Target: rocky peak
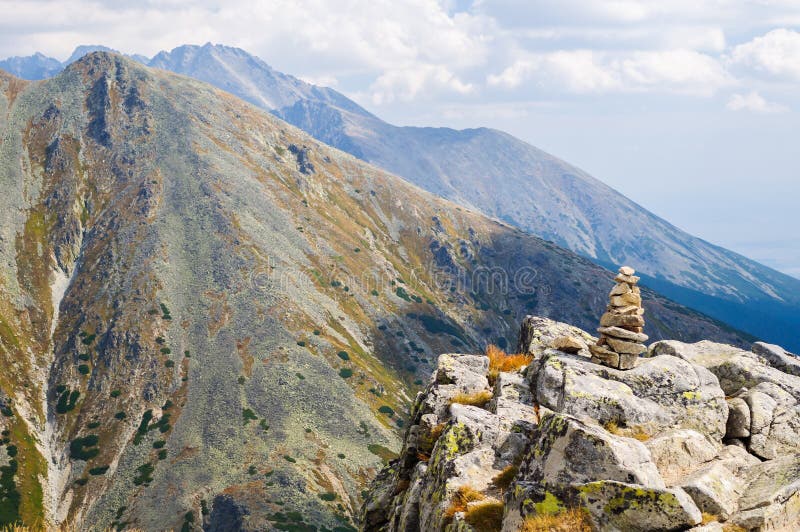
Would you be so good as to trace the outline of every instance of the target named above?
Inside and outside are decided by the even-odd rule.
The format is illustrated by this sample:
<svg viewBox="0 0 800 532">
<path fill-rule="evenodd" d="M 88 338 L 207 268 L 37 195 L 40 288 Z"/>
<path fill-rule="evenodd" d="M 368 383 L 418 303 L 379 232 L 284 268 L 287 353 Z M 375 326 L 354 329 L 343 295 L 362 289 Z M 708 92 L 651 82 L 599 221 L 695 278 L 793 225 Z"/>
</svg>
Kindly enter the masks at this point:
<svg viewBox="0 0 800 532">
<path fill-rule="evenodd" d="M 800 525 L 800 456 L 796 442 L 800 436 L 800 383 L 796 359 L 777 346 L 756 344 L 751 353 L 722 343 L 661 341 L 650 346 L 630 369 L 622 370 L 593 362 L 595 338 L 569 325 L 529 315 L 521 326 L 519 343 L 524 355 L 443 354 L 426 388 L 416 398 L 400 458 L 389 464 L 374 481 L 363 509 L 363 527 L 369 531 L 413 531 L 626 530 L 796 530 Z M 500 366 L 507 361 L 527 356 L 523 364 Z"/>
</svg>

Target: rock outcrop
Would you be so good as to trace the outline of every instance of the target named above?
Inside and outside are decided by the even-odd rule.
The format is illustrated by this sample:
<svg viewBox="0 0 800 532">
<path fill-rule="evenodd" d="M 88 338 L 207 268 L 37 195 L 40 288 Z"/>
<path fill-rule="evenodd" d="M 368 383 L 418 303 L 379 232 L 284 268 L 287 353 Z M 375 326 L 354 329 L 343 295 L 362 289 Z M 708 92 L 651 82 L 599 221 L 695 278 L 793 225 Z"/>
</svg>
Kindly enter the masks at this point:
<svg viewBox="0 0 800 532">
<path fill-rule="evenodd" d="M 632 369 L 625 371 L 593 363 L 589 350 L 595 339 L 581 330 L 542 318 L 528 317 L 522 325 L 519 347 L 530 356 L 527 365 L 511 372 L 496 371 L 487 356 L 442 354 L 430 383 L 415 401 L 400 458 L 387 465 L 369 490 L 362 516 L 365 531 L 519 531 L 535 522 L 554 526 L 573 518 L 564 529 L 624 531 L 669 530 L 800 530 L 800 377 L 792 373 L 794 357 L 775 346 L 755 346 L 752 353 L 722 344 L 664 341 L 654 344 Z"/>
</svg>

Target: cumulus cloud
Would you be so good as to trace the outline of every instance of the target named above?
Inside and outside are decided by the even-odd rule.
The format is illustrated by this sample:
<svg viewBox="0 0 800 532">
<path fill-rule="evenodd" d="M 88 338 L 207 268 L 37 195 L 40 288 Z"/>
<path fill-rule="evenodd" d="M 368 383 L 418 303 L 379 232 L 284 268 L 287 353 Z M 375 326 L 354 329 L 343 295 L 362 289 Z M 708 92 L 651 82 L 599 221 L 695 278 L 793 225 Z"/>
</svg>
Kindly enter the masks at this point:
<svg viewBox="0 0 800 532">
<path fill-rule="evenodd" d="M 711 56 L 688 50 L 675 50 L 659 52 L 645 51 L 618 54 L 598 53 L 587 50 L 574 51 L 562 51 L 546 54 L 534 55 L 518 60 L 498 74 L 489 75 L 486 80 L 489 85 L 513 89 L 529 81 L 538 87 L 561 88 L 576 93 L 600 93 L 614 91 L 642 91 L 675 92 L 708 96 L 720 89 L 731 84 L 732 80 L 719 62 Z"/>
<path fill-rule="evenodd" d="M 778 78 L 800 81 L 800 33 L 784 28 L 773 30 L 748 42 L 739 45 L 734 48 L 730 56 L 730 62 L 736 67 L 741 67 L 757 74 L 764 74 Z"/>
<path fill-rule="evenodd" d="M 736 111 L 749 111 L 759 113 L 778 113 L 788 111 L 788 108 L 779 104 L 769 102 L 765 99 L 756 91 L 753 91 L 745 94 L 741 94 L 737 93 L 732 95 L 728 101 L 726 106 L 729 110 Z"/>
</svg>

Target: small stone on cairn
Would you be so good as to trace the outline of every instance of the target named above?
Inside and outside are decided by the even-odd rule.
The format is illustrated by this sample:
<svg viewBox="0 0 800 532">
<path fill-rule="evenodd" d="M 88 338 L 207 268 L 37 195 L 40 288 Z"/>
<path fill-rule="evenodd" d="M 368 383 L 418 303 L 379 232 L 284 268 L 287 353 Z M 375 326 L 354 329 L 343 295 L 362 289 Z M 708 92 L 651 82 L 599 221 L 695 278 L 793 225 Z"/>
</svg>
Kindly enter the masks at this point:
<svg viewBox="0 0 800 532">
<path fill-rule="evenodd" d="M 619 273 L 614 280 L 618 283 L 609 293 L 610 303 L 605 314 L 601 317 L 600 326 L 597 330 L 600 334 L 600 338 L 595 345 L 589 345 L 593 362 L 618 369 L 627 370 L 635 367 L 638 357 L 648 349 L 643 344 L 649 337 L 643 333 L 644 321 L 640 290 L 637 284 L 639 280 L 633 268 L 624 266 L 619 269 Z"/>
</svg>

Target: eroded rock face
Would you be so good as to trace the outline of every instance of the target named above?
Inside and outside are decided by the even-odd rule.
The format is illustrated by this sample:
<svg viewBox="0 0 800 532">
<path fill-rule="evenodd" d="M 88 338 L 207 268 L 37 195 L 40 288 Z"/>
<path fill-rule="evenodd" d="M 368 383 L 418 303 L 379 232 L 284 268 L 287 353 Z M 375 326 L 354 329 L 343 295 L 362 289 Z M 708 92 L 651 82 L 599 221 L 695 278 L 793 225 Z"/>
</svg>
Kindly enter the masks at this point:
<svg viewBox="0 0 800 532">
<path fill-rule="evenodd" d="M 527 318 L 519 342 L 536 357 L 526 368 L 490 377 L 489 358 L 472 355 L 442 355 L 430 385 L 417 398 L 406 435 L 403 455 L 380 473 L 367 498 L 362 521 L 365 531 L 490 531 L 517 532 L 527 518 L 579 508 L 594 529 L 604 531 L 692 530 L 719 531 L 732 524 L 749 531 L 800 529 L 800 431 L 798 408 L 799 378 L 791 373 L 791 364 L 781 365 L 761 354 L 714 343 L 658 342 L 635 368 L 625 371 L 594 364 L 583 347 L 574 354 L 564 351 L 565 336 L 587 341 L 589 335 L 564 324 Z M 477 529 L 471 516 L 472 509 L 488 504 L 503 507 L 502 517 Z M 492 393 L 489 402 L 468 401 L 465 394 Z M 718 520 L 701 526 L 702 512 Z M 467 492 L 470 500 L 457 501 Z"/>
</svg>

